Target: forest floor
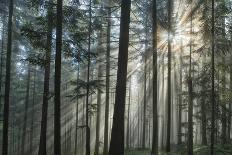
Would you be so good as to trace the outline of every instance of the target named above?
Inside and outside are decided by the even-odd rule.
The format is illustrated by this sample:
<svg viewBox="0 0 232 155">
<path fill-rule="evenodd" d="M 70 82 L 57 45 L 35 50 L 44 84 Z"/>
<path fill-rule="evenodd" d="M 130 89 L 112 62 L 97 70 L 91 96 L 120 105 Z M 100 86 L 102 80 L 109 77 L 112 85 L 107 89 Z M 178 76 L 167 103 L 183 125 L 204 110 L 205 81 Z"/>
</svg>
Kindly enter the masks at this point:
<svg viewBox="0 0 232 155">
<path fill-rule="evenodd" d="M 228 145 L 228 144 L 226 145 L 216 145 L 215 148 L 215 155 L 232 155 L 232 145 Z M 207 146 L 202 146 L 198 145 L 200 146 L 194 146 L 194 155 L 209 155 L 210 153 L 209 147 Z M 129 149 L 131 150 L 126 150 L 125 155 L 150 155 L 150 150 L 146 149 L 148 150 L 134 149 Z M 176 147 L 174 151 L 175 152 L 167 153 L 163 152 L 159 152 L 159 155 L 186 155 L 186 148 L 184 147 Z"/>
</svg>

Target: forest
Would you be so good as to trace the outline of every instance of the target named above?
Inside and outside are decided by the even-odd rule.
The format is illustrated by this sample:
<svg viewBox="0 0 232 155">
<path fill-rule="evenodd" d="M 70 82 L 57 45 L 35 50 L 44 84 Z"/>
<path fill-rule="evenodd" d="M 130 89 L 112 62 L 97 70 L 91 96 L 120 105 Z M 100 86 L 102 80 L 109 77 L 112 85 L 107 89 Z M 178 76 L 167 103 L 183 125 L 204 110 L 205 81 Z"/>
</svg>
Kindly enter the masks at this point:
<svg viewBox="0 0 232 155">
<path fill-rule="evenodd" d="M 0 0 L 0 155 L 232 155 L 232 0 Z"/>
</svg>

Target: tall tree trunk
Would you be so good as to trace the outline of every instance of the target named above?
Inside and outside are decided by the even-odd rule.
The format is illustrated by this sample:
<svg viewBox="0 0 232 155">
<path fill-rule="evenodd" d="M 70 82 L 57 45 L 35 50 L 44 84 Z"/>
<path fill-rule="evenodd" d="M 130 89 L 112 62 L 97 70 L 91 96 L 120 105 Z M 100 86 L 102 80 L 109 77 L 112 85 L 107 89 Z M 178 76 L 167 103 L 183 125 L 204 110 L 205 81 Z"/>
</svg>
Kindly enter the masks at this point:
<svg viewBox="0 0 232 155">
<path fill-rule="evenodd" d="M 105 110 L 105 114 L 104 137 L 104 142 L 103 155 L 108 155 L 108 143 L 109 131 L 108 133 L 109 127 L 109 100 L 110 82 L 110 49 L 111 33 L 111 18 L 108 18 L 107 23 L 107 43 L 106 60 L 106 95 Z M 108 3 L 108 17 L 111 17 L 111 6 L 110 4 L 111 0 L 109 0 Z"/>
<path fill-rule="evenodd" d="M 87 75 L 87 83 L 86 100 L 86 108 L 85 106 L 86 114 L 86 147 L 85 145 L 86 149 L 86 155 L 90 155 L 90 135 L 89 118 L 89 89 L 90 73 L 90 68 L 91 60 L 90 56 L 91 40 L 92 22 L 92 0 L 90 0 L 89 3 L 89 25 L 88 32 L 89 30 L 88 39 L 88 58 Z"/>
<path fill-rule="evenodd" d="M 96 137 L 95 150 L 94 155 L 99 155 L 100 137 L 100 131 L 101 115 L 101 101 L 102 103 L 101 97 L 102 93 L 100 89 L 101 88 L 98 88 L 97 93 L 97 110 L 96 125 Z M 98 70 L 98 80 L 101 80 L 102 78 L 102 66 L 101 64 L 97 67 L 99 67 Z M 101 35 L 100 36 L 101 38 Z"/>
<path fill-rule="evenodd" d="M 61 102 L 60 98 L 61 96 L 60 92 L 61 80 L 61 60 L 62 42 L 62 28 L 63 10 L 63 0 L 57 0 L 57 17 L 56 36 L 56 45 L 55 64 L 55 86 L 54 90 L 55 94 L 54 99 L 54 155 L 61 155 L 61 121 L 60 108 Z"/>
<path fill-rule="evenodd" d="M 77 155 L 77 151 L 78 153 L 77 149 L 78 145 L 77 147 L 78 143 L 77 137 L 78 135 L 78 128 L 79 116 L 78 118 L 79 110 L 79 100 L 78 95 L 77 93 L 76 106 L 76 121 L 75 125 L 76 123 L 75 132 L 75 148 L 74 146 L 75 150 L 75 155 Z M 78 83 L 80 76 L 80 66 L 78 63 L 77 77 L 77 85 L 78 87 Z"/>
<path fill-rule="evenodd" d="M 118 64 L 117 77 L 116 90 L 115 105 L 114 109 L 113 122 L 111 137 L 110 147 L 109 151 L 109 155 L 124 155 L 124 124 L 125 104 L 126 88 L 127 70 L 128 56 L 129 36 L 130 11 L 131 7 L 131 0 L 122 0 L 121 5 L 121 13 L 120 32 L 119 45 Z"/>
<path fill-rule="evenodd" d="M 188 84 L 188 94 L 189 92 L 188 97 L 189 97 L 188 110 L 188 142 L 187 149 L 188 155 L 193 155 L 193 94 L 192 77 L 192 39 L 191 37 L 193 36 L 190 36 L 190 52 L 189 67 Z M 190 29 L 191 29 L 190 31 L 190 35 L 192 35 L 192 13 L 191 15 L 191 22 L 190 20 L 191 24 Z"/>
<path fill-rule="evenodd" d="M 171 143 L 170 145 L 171 123 L 171 29 L 172 25 L 171 27 L 172 10 L 172 0 L 168 0 L 168 80 L 167 87 L 168 85 L 167 92 L 168 90 L 167 97 L 168 95 L 167 104 L 167 129 L 166 146 L 166 152 L 170 152 L 170 147 Z"/>
<path fill-rule="evenodd" d="M 227 104 L 224 100 L 222 103 L 222 135 L 221 133 L 222 139 L 222 144 L 226 144 L 227 140 L 227 118 L 228 120 L 227 115 Z M 226 72 L 225 55 L 223 55 L 222 61 L 223 65 L 222 72 L 222 93 L 225 94 L 226 92 Z M 225 22 L 225 17 L 222 17 L 222 35 L 224 36 L 222 36 L 225 41 L 226 39 L 226 32 L 225 28 L 226 30 L 226 24 L 225 26 L 226 20 Z M 226 8 L 225 4 L 225 0 L 222 1 L 223 4 L 222 4 L 224 8 Z"/>
<path fill-rule="evenodd" d="M 227 130 L 227 114 L 225 101 L 222 101 L 221 103 L 222 113 L 221 120 L 222 124 L 221 135 L 222 140 L 222 144 L 226 144 L 227 136 L 226 132 L 227 134 L 226 128 Z M 225 76 L 226 72 L 225 74 L 226 70 L 225 72 L 225 66 L 223 66 L 222 73 L 222 93 L 224 94 L 226 90 L 226 74 Z M 225 65 L 225 57 L 223 57 L 223 65 Z"/>
<path fill-rule="evenodd" d="M 4 27 L 5 19 L 5 14 L 3 15 L 2 24 L 3 22 L 2 31 L 2 37 L 1 48 L 1 52 L 0 57 L 1 55 L 0 71 L 0 112 L 2 112 L 2 96 L 3 98 L 2 91 L 2 86 L 3 80 L 2 82 L 3 78 L 2 79 L 3 73 L 2 75 L 3 71 L 3 64 L 4 50 L 4 45 L 5 31 L 5 25 Z"/>
<path fill-rule="evenodd" d="M 182 143 L 182 75 L 183 77 L 182 72 L 183 60 L 182 56 L 183 58 L 183 43 L 181 39 L 181 48 L 180 63 L 180 73 L 179 90 L 178 94 L 179 92 L 178 99 L 179 99 L 178 106 L 178 145 L 181 145 Z"/>
<path fill-rule="evenodd" d="M 30 89 L 30 81 L 31 77 L 30 64 L 28 64 L 28 70 L 27 81 L 26 94 L 25 103 L 25 107 L 23 125 L 22 139 L 21 148 L 21 155 L 24 155 L 28 153 L 27 150 L 25 152 L 25 146 L 26 146 L 28 145 L 24 142 L 26 142 L 27 134 L 27 128 L 28 112 L 29 97 Z"/>
<path fill-rule="evenodd" d="M 161 149 L 163 150 L 165 149 L 164 142 L 164 131 L 165 133 L 164 129 L 165 131 L 164 125 L 164 121 L 165 117 L 164 117 L 166 112 L 164 111 L 166 111 L 164 107 L 162 111 L 163 112 L 161 116 L 162 125 L 162 129 L 161 132 L 162 130 L 161 141 Z M 162 94 L 165 94 L 164 93 L 164 83 L 165 79 L 164 75 L 165 77 L 164 72 L 165 74 L 165 61 L 164 63 L 165 59 L 164 61 L 165 54 L 163 54 L 162 59 L 162 67 L 163 65 L 162 70 Z M 165 103 L 165 96 L 163 95 L 162 102 L 163 100 L 164 105 Z"/>
<path fill-rule="evenodd" d="M 153 0 L 153 13 L 152 11 L 153 24 L 152 28 L 153 32 L 153 67 L 153 133 L 152 144 L 152 148 L 151 155 L 158 155 L 158 109 L 157 111 L 158 105 L 157 101 L 158 103 L 157 95 L 158 97 L 157 91 L 158 87 L 157 89 L 157 9 L 156 0 Z"/>
<path fill-rule="evenodd" d="M 143 110 L 143 124 L 142 141 L 142 148 L 145 149 L 146 147 L 146 126 L 147 120 L 148 120 L 146 116 L 147 114 L 147 65 L 148 49 L 148 25 L 147 27 L 148 23 L 148 15 L 146 15 L 145 28 L 145 40 L 146 38 L 145 44 L 144 61 L 144 96 L 143 101 L 144 99 Z"/>
<path fill-rule="evenodd" d="M 34 132 L 34 119 L 35 107 L 36 93 L 35 95 L 36 91 L 36 72 L 37 72 L 35 67 L 34 72 L 33 87 L 32 103 L 32 106 L 31 119 L 30 135 L 30 149 L 29 153 L 32 155 L 33 153 L 33 148 L 34 144 L 33 146 Z"/>
<path fill-rule="evenodd" d="M 130 147 L 130 106 L 131 102 L 130 104 L 131 100 L 131 82 L 132 78 L 131 80 L 132 77 L 130 77 L 129 88 L 129 90 L 127 91 L 129 91 L 128 104 L 127 119 L 127 131 L 126 144 L 126 148 L 129 149 Z"/>
<path fill-rule="evenodd" d="M 44 68 L 45 66 L 44 81 L 43 99 L 42 110 L 41 126 L 40 133 L 40 139 L 38 155 L 46 155 L 46 146 L 47 138 L 46 140 L 47 132 L 47 113 L 48 109 L 49 93 L 50 75 L 50 61 L 51 57 L 52 41 L 52 33 L 53 21 L 53 17 L 52 12 L 53 8 L 52 6 L 53 0 L 50 0 L 49 3 L 48 13 L 47 17 L 48 21 L 47 26 L 48 24 L 47 35 L 47 44 L 45 58 L 45 63 L 46 61 Z"/>
<path fill-rule="evenodd" d="M 203 145 L 207 145 L 207 129 L 206 131 L 207 127 L 207 126 L 206 112 L 205 112 L 206 110 L 205 99 L 206 98 L 202 97 L 201 106 L 201 125 L 202 123 L 201 128 L 202 132 L 201 130 L 202 134 L 200 135 L 202 136 L 202 140 L 201 144 Z M 203 88 L 205 88 L 204 86 Z"/>
<path fill-rule="evenodd" d="M 8 25 L 8 37 L 7 48 L 6 63 L 6 67 L 5 84 L 5 92 L 4 103 L 3 126 L 3 130 L 2 155 L 8 155 L 8 136 L 9 118 L 9 108 L 10 90 L 11 68 L 11 64 L 12 46 L 12 25 L 13 13 L 13 9 L 14 3 L 13 5 L 13 0 L 9 0 L 9 8 Z"/>
<path fill-rule="evenodd" d="M 211 84 L 212 82 L 211 95 L 212 110 L 211 113 L 212 114 L 211 117 L 212 117 L 211 124 L 211 140 L 210 151 L 210 155 L 214 155 L 214 146 L 215 130 L 215 94 L 214 90 L 215 85 L 214 81 L 215 67 L 214 56 L 215 44 L 214 46 L 215 42 L 214 38 L 215 36 L 215 21 L 214 16 L 215 18 L 214 11 L 214 6 L 215 1 L 213 0 L 212 1 L 212 13 L 211 11 L 212 18 L 211 22 L 212 26 L 212 30 L 211 30 L 212 35 L 211 44 L 212 42 L 211 46 L 212 50 L 211 53 L 212 51 L 211 55 L 212 53 L 211 60 L 212 58 L 211 63 L 211 81 L 212 79 Z"/>
<path fill-rule="evenodd" d="M 232 104 L 230 100 L 229 106 L 228 121 L 228 130 L 227 128 L 228 132 L 227 130 L 228 138 L 228 142 L 230 142 L 230 139 L 231 135 L 230 137 L 231 129 L 231 118 Z M 232 64 L 230 67 L 230 84 L 229 87 L 231 93 L 232 90 Z"/>
<path fill-rule="evenodd" d="M 145 141 L 146 137 L 146 120 L 147 122 L 146 114 L 147 100 L 146 101 L 147 97 L 146 89 L 147 89 L 146 85 L 147 81 L 146 83 L 147 79 L 147 46 L 145 45 L 144 61 L 144 96 L 143 101 L 144 99 L 143 108 L 143 126 L 142 141 L 142 148 L 145 149 L 146 145 Z M 147 40 L 147 37 L 146 38 Z"/>
<path fill-rule="evenodd" d="M 137 108 L 138 112 L 137 110 L 138 123 L 137 130 L 138 128 L 138 133 L 137 138 L 138 136 L 138 142 L 137 147 L 140 148 L 140 95 L 139 94 L 140 94 L 138 90 L 138 96 L 137 95 L 138 99 L 137 98 L 138 102 L 138 107 L 137 105 L 138 110 Z"/>
</svg>

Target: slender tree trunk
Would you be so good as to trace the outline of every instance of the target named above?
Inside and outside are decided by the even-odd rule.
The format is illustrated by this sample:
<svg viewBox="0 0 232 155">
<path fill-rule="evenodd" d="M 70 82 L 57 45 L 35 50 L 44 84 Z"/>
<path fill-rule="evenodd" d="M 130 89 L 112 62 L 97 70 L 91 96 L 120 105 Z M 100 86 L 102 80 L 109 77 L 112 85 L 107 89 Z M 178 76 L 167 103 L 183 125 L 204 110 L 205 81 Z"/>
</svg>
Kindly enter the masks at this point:
<svg viewBox="0 0 232 155">
<path fill-rule="evenodd" d="M 190 36 L 190 51 L 189 68 L 188 85 L 188 94 L 189 92 L 188 96 L 189 98 L 188 111 L 188 142 L 187 149 L 188 155 L 193 155 L 193 94 L 192 77 L 192 39 Z M 190 34 L 191 33 L 190 35 L 192 35 L 192 14 L 191 17 L 191 25 L 190 32 L 191 30 Z"/>
<path fill-rule="evenodd" d="M 9 0 L 9 8 L 8 25 L 8 37 L 7 48 L 6 65 L 5 85 L 5 92 L 4 103 L 3 126 L 3 130 L 2 155 L 8 155 L 8 136 L 9 118 L 9 114 L 10 90 L 11 68 L 11 64 L 12 46 L 12 25 L 13 13 L 13 9 L 14 3 L 13 5 L 13 0 Z"/>
<path fill-rule="evenodd" d="M 222 111 L 221 121 L 222 123 L 222 133 L 221 131 L 222 144 L 226 144 L 227 137 L 226 132 L 227 134 L 226 128 L 227 130 L 227 116 L 226 105 L 224 101 L 222 101 L 222 107 L 221 105 Z M 222 73 L 222 93 L 224 94 L 226 90 L 226 75 L 225 75 L 226 73 L 225 68 L 223 68 Z M 223 63 L 225 66 L 225 56 L 223 59 Z"/>
<path fill-rule="evenodd" d="M 168 82 L 167 86 L 168 84 L 167 92 L 168 90 L 167 96 L 168 94 L 167 105 L 167 129 L 166 146 L 166 152 L 170 152 L 170 148 L 171 146 L 170 141 L 171 125 L 171 26 L 172 10 L 172 0 L 168 0 Z"/>
<path fill-rule="evenodd" d="M 144 98 L 143 111 L 143 126 L 142 141 L 142 147 L 144 150 L 146 146 L 145 142 L 146 136 L 146 120 L 147 122 L 146 114 L 147 100 L 146 101 L 147 97 L 146 89 L 147 89 L 146 85 L 147 81 L 146 83 L 147 79 L 147 47 L 145 44 L 145 48 L 144 61 L 144 96 L 143 100 Z"/>
<path fill-rule="evenodd" d="M 138 106 L 136 107 L 138 107 L 137 111 L 138 109 L 137 113 L 138 121 L 138 127 L 137 125 L 138 132 L 138 136 L 137 134 L 138 140 L 138 145 L 137 143 L 139 149 L 140 147 L 140 101 L 139 90 L 138 92 L 138 97 L 137 95 L 138 99 L 137 98 L 138 102 Z"/>
<path fill-rule="evenodd" d="M 100 89 L 101 88 L 98 88 L 97 95 L 97 110 L 96 125 L 96 137 L 95 150 L 94 155 L 99 155 L 100 137 L 100 131 L 101 115 L 101 104 L 102 100 L 101 97 L 102 93 Z M 102 66 L 101 64 L 97 67 L 99 67 L 98 70 L 98 80 L 101 80 L 102 76 Z M 101 38 L 101 35 L 100 36 Z"/>
<path fill-rule="evenodd" d="M 143 124 L 142 141 L 142 148 L 145 149 L 146 147 L 146 126 L 147 120 L 148 120 L 146 116 L 147 115 L 146 111 L 147 113 L 147 64 L 148 48 L 148 25 L 147 27 L 148 23 L 148 17 L 146 14 L 145 29 L 145 40 L 146 38 L 145 44 L 144 61 L 144 99 L 143 97 L 144 102 L 143 107 Z"/>
<path fill-rule="evenodd" d="M 129 149 L 130 147 L 130 109 L 131 95 L 131 80 L 132 80 L 130 76 L 129 90 L 128 106 L 127 117 L 127 131 L 126 144 L 126 148 Z"/>
<path fill-rule="evenodd" d="M 60 107 L 61 103 L 60 99 L 61 95 L 60 96 L 61 77 L 61 60 L 62 42 L 62 28 L 63 10 L 63 0 L 57 0 L 57 17 L 56 36 L 56 45 L 55 64 L 55 86 L 54 90 L 55 94 L 54 99 L 54 138 L 54 155 L 61 155 L 61 122 Z"/>
<path fill-rule="evenodd" d="M 228 132 L 227 130 L 228 136 L 228 142 L 230 142 L 230 139 L 231 135 L 230 137 L 231 129 L 231 118 L 232 104 L 230 100 L 229 106 L 228 121 L 228 130 L 227 128 Z M 230 83 L 229 88 L 231 92 L 232 90 L 232 64 L 230 67 Z"/>
<path fill-rule="evenodd" d="M 78 143 L 77 137 L 78 135 L 78 131 L 77 133 L 78 129 L 79 116 L 78 118 L 79 110 L 79 99 L 77 95 L 76 104 L 76 120 L 75 135 L 75 148 L 74 146 L 75 150 L 75 155 L 77 155 L 77 151 L 78 153 L 77 149 L 78 145 L 77 147 Z M 77 77 L 77 85 L 78 87 L 78 83 L 80 75 L 80 67 L 78 63 Z"/>
<path fill-rule="evenodd" d="M 214 85 L 215 87 L 214 79 L 215 69 L 214 56 L 215 44 L 214 46 L 215 42 L 214 38 L 215 36 L 215 27 L 214 23 L 215 25 L 214 12 L 214 6 L 215 4 L 214 0 L 212 0 L 212 31 L 211 29 L 212 37 L 211 47 L 212 49 L 212 54 L 211 59 L 212 57 L 211 63 L 212 67 L 211 65 L 211 70 L 212 70 L 211 74 L 212 82 L 211 80 L 212 85 L 211 92 L 212 111 L 211 112 L 212 114 L 211 118 L 212 116 L 211 125 L 211 140 L 210 151 L 210 155 L 214 155 L 214 146 L 215 130 L 215 92 L 214 92 L 215 90 Z"/>
<path fill-rule="evenodd" d="M 32 155 L 33 153 L 33 148 L 34 144 L 33 146 L 34 127 L 34 116 L 35 110 L 34 105 L 35 107 L 36 93 L 35 95 L 36 91 L 36 67 L 34 70 L 33 88 L 32 103 L 32 108 L 31 117 L 31 121 L 30 136 L 30 154 Z"/>
<path fill-rule="evenodd" d="M 180 63 L 180 77 L 179 81 L 180 79 L 179 86 L 179 96 L 178 111 L 178 145 L 181 145 L 182 143 L 182 75 L 183 77 L 182 73 L 183 59 L 182 60 L 183 52 L 183 44 L 181 39 L 181 48 Z"/>
<path fill-rule="evenodd" d="M 38 155 L 46 155 L 46 146 L 47 138 L 46 140 L 47 132 L 47 114 L 48 108 L 49 94 L 50 76 L 50 61 L 51 57 L 52 41 L 52 36 L 53 18 L 52 12 L 53 8 L 52 6 L 53 1 L 51 0 L 49 2 L 48 14 L 47 17 L 48 21 L 47 26 L 48 24 L 47 35 L 47 44 L 45 58 L 46 63 L 45 64 L 44 85 L 43 95 L 42 114 L 41 124 L 40 135 L 40 139 Z"/>
<path fill-rule="evenodd" d="M 162 130 L 161 141 L 161 149 L 164 150 L 165 149 L 164 142 L 164 131 L 165 133 L 164 129 L 165 131 L 164 124 L 164 119 L 165 111 L 166 111 L 164 107 L 162 111 L 163 112 L 161 116 L 162 125 L 162 129 L 161 132 Z M 162 59 L 162 67 L 163 65 L 162 70 L 162 95 L 163 93 L 164 95 L 164 86 L 165 76 L 164 78 L 165 74 L 164 76 L 165 70 L 165 64 L 164 60 L 165 54 L 163 54 Z M 165 96 L 163 95 L 163 99 L 164 100 L 162 100 L 165 105 Z"/>
<path fill-rule="evenodd" d="M 27 154 L 27 149 L 25 152 L 25 146 L 27 146 L 26 142 L 27 134 L 27 128 L 28 112 L 29 97 L 30 89 L 30 81 L 31 77 L 30 64 L 28 64 L 28 69 L 27 84 L 26 91 L 25 106 L 25 110 L 23 124 L 22 140 L 21 147 L 21 155 Z"/>
<path fill-rule="evenodd" d="M 202 97 L 201 106 L 201 119 L 202 125 L 202 129 L 201 133 L 202 131 L 201 137 L 202 135 L 202 145 L 207 145 L 207 132 L 206 134 L 207 130 L 206 132 L 207 127 L 206 123 L 207 125 L 206 112 L 205 114 L 206 109 L 205 104 L 205 99 L 206 98 Z"/>
<path fill-rule="evenodd" d="M 2 24 L 3 22 L 2 31 L 2 35 L 1 50 L 1 55 L 0 53 L 1 57 L 0 70 L 0 112 L 2 112 L 2 96 L 3 98 L 2 91 L 2 81 L 3 83 L 2 79 L 3 80 L 2 76 L 3 76 L 2 72 L 3 74 L 3 64 L 4 50 L 4 45 L 5 31 L 5 25 L 4 27 L 5 19 L 5 13 L 3 16 Z"/>
<path fill-rule="evenodd" d="M 107 43 L 106 60 L 106 94 L 105 111 L 105 117 L 104 134 L 104 142 L 103 155 L 108 155 L 108 141 L 109 137 L 108 133 L 109 127 L 109 100 L 110 82 L 110 48 L 111 26 L 111 20 L 112 19 L 108 18 L 107 23 Z M 111 17 L 111 6 L 110 4 L 111 0 L 109 0 L 108 9 L 108 17 Z"/>
<path fill-rule="evenodd" d="M 86 114 L 86 147 L 85 145 L 86 149 L 86 155 L 90 155 L 90 135 L 89 118 L 89 88 L 90 72 L 90 68 L 91 60 L 90 55 L 91 39 L 92 23 L 92 0 L 90 0 L 89 3 L 89 26 L 88 30 L 89 28 L 88 43 L 88 58 L 87 75 L 87 84 L 86 101 L 86 108 L 85 106 Z"/>
<path fill-rule="evenodd" d="M 153 10 L 152 14 L 153 20 L 153 133 L 152 144 L 152 148 L 151 155 L 158 155 L 158 108 L 158 103 L 157 95 L 158 97 L 157 86 L 157 9 L 156 0 L 153 0 Z"/>
<path fill-rule="evenodd" d="M 126 88 L 127 70 L 128 56 L 129 36 L 130 11 L 131 7 L 131 0 L 122 0 L 121 3 L 121 15 L 120 32 L 119 45 L 118 64 L 117 77 L 116 92 L 115 103 L 113 119 L 113 123 L 111 137 L 110 147 L 109 151 L 109 155 L 124 155 L 124 122 L 125 106 Z"/>
<path fill-rule="evenodd" d="M 222 144 L 226 144 L 227 142 L 227 118 L 228 120 L 227 115 L 227 104 L 224 100 L 222 103 L 222 135 L 221 133 L 222 139 Z M 222 72 L 222 93 L 225 94 L 226 92 L 226 70 L 225 57 L 224 54 L 222 60 L 223 65 Z M 224 36 L 222 36 L 225 41 L 226 39 L 226 32 L 225 28 L 226 30 L 226 24 L 225 26 L 226 20 L 225 22 L 225 17 L 222 17 L 222 35 Z M 223 0 L 222 3 L 223 3 L 223 7 L 226 8 L 225 1 L 226 0 Z"/>
</svg>

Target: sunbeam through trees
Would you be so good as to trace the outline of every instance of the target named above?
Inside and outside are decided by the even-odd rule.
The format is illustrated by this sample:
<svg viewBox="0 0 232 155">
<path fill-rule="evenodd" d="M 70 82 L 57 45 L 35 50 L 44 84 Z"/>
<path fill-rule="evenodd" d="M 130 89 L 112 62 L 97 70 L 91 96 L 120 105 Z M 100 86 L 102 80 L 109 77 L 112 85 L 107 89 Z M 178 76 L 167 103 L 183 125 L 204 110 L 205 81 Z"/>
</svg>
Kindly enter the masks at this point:
<svg viewBox="0 0 232 155">
<path fill-rule="evenodd" d="M 0 0 L 0 155 L 232 155 L 232 62 L 232 0 Z"/>
</svg>

